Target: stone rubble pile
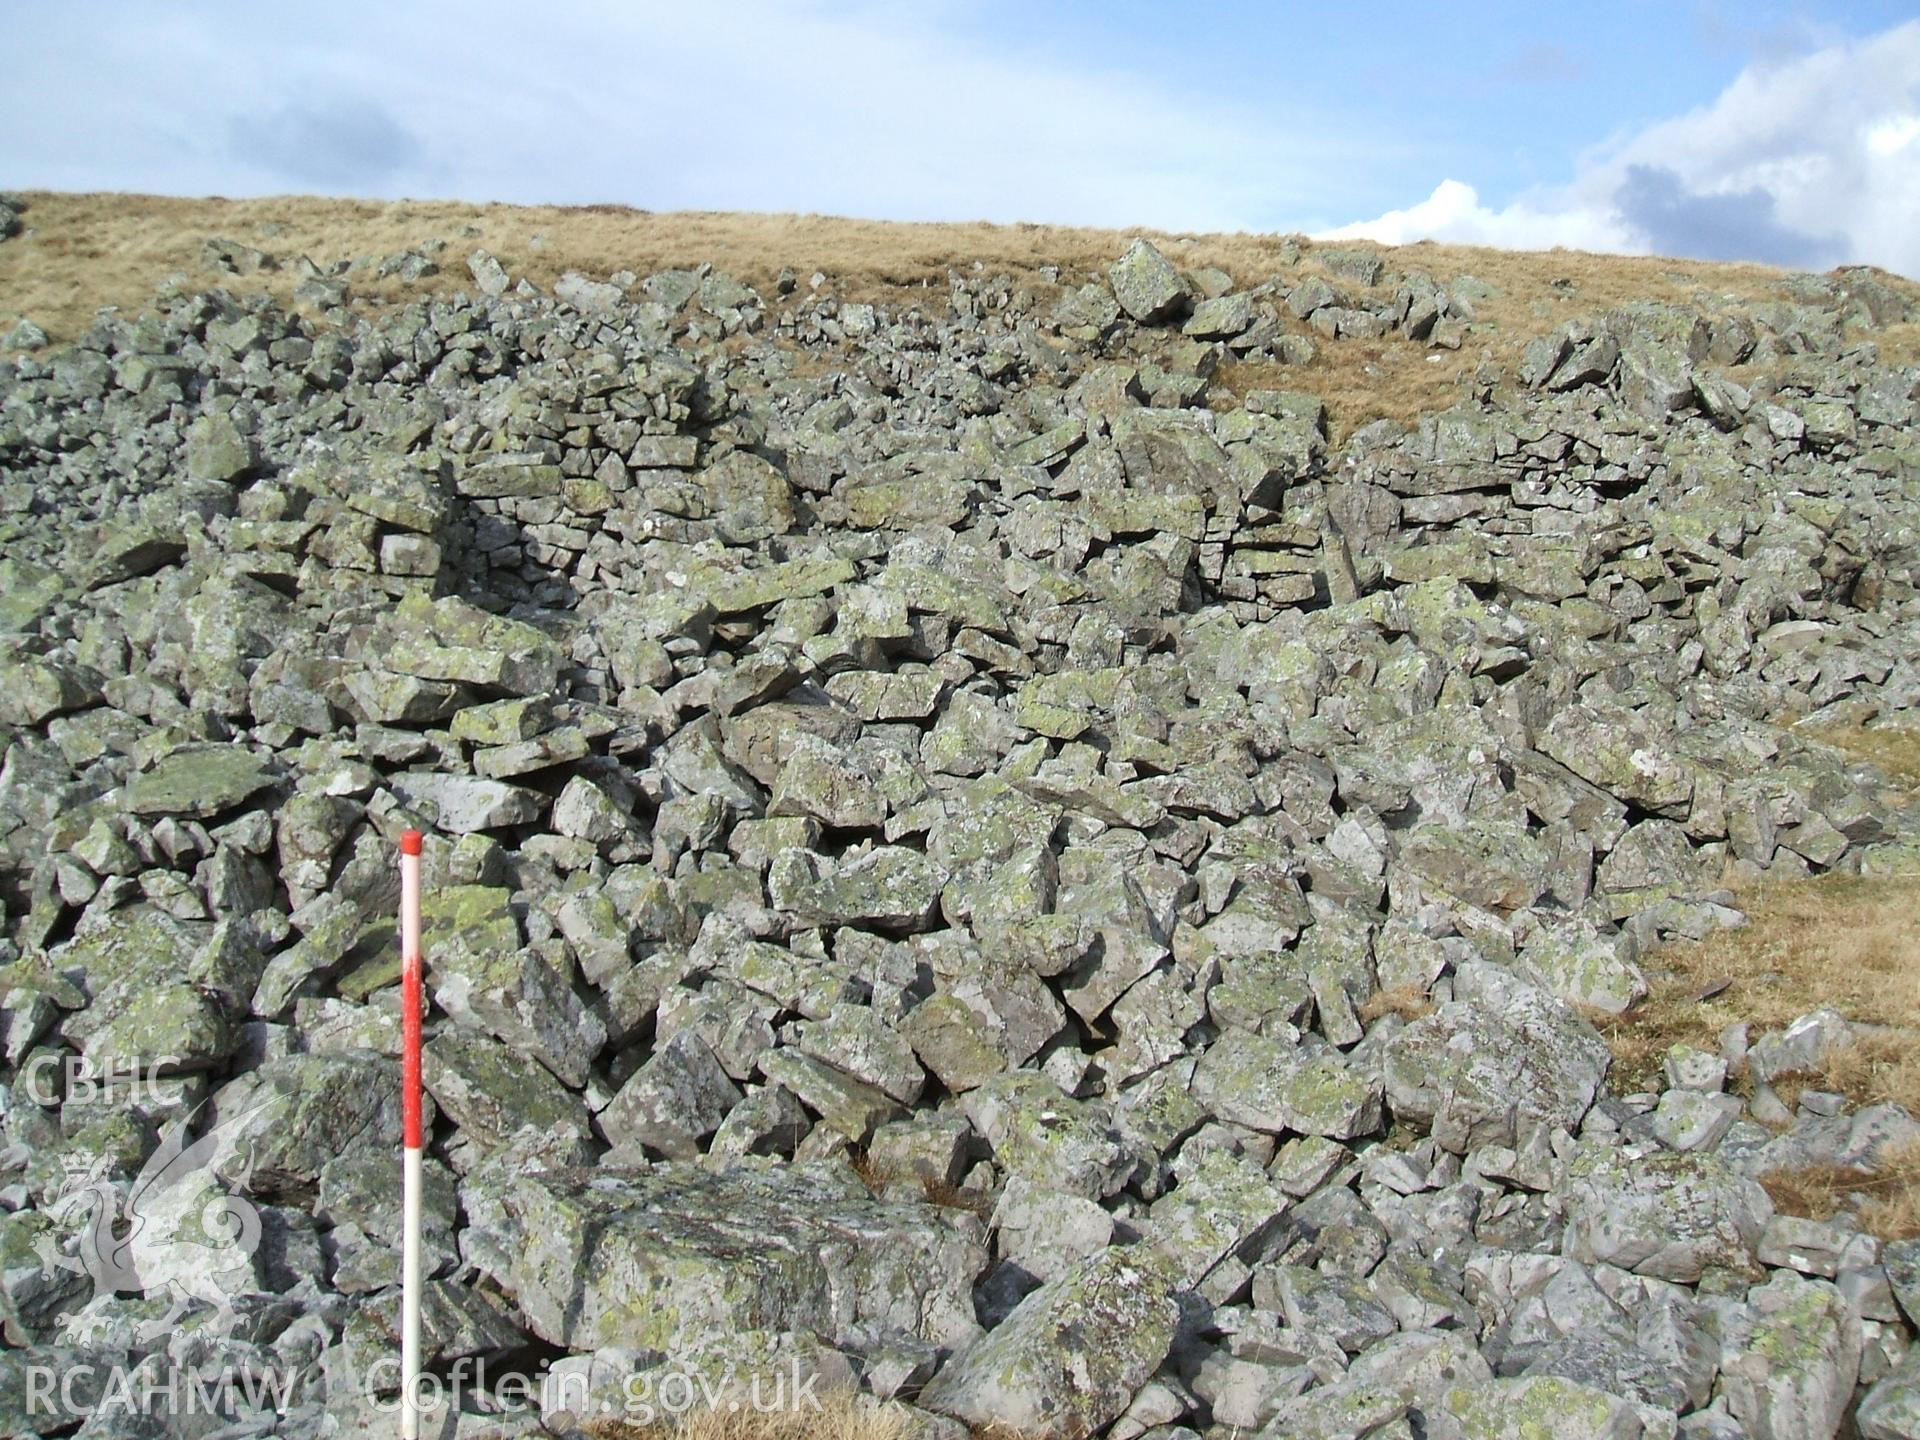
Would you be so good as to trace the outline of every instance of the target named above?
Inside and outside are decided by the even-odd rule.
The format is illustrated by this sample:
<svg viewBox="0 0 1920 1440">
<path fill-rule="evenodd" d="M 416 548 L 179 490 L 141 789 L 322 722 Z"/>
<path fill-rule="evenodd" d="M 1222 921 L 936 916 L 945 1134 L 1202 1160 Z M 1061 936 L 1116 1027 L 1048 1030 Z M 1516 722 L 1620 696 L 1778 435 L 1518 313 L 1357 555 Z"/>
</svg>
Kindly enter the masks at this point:
<svg viewBox="0 0 1920 1440">
<path fill-rule="evenodd" d="M 344 275 L 308 267 L 304 315 L 222 291 L 181 295 L 0 372 L 0 1105 L 0 1431 L 10 1434 L 308 1436 L 389 1432 L 360 1376 L 393 1346 L 398 1280 L 396 838 L 426 830 L 429 1362 L 547 1374 L 549 1403 L 505 1411 L 469 1388 L 444 1434 L 566 1436 L 649 1377 L 800 1371 L 912 1406 L 918 1433 L 953 1440 L 972 1425 L 1115 1437 L 1806 1437 L 1920 1434 L 1920 1245 L 1777 1214 L 1755 1176 L 1799 1164 L 1867 1166 L 1920 1131 L 1904 1111 L 1770 1089 L 1855 1034 L 1840 1015 L 1668 1058 L 1659 1092 L 1618 1094 L 1594 1019 L 1637 1004 L 1655 945 L 1737 922 L 1736 880 L 1920 867 L 1920 823 L 1871 772 L 1781 721 L 1914 723 L 1920 703 L 1920 373 L 1880 364 L 1872 338 L 1907 302 L 1866 273 L 1797 277 L 1764 307 L 1631 306 L 1542 338 L 1449 411 L 1331 441 L 1324 405 L 1304 390 L 1254 390 L 1217 412 L 1211 376 L 1226 358 L 1297 364 L 1350 336 L 1459 348 L 1488 287 L 1391 273 L 1372 252 L 1311 251 L 1315 265 L 1248 290 L 1135 242 L 1108 274 L 1048 296 L 978 273 L 898 306 L 844 302 L 789 277 L 766 296 L 706 268 L 532 287 L 482 252 L 469 262 L 477 294 L 356 318 Z M 222 1419 L 30 1412 L 28 1368 L 121 1363 L 224 1377 Z M 102 1261 L 101 1217 L 144 1222 L 128 1267 Z M 239 1377 L 292 1373 L 284 1408 L 249 1407 Z M 210 1229 L 200 1206 L 225 1194 L 254 1228 Z M 155 1181 L 170 1136 L 198 1165 Z M 225 246 L 238 276 L 275 258 Z M 86 1082 L 137 1074 L 130 1099 Z"/>
</svg>

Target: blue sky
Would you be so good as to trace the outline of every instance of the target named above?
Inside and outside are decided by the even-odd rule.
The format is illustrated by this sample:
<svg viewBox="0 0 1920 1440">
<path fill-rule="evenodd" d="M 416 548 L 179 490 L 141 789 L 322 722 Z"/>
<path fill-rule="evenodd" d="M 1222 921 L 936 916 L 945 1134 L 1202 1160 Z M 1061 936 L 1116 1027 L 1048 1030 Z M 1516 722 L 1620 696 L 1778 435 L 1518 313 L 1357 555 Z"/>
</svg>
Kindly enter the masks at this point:
<svg viewBox="0 0 1920 1440">
<path fill-rule="evenodd" d="M 840 213 L 906 219 L 1036 220 L 1187 229 L 1281 230 L 1680 253 L 1819 266 L 1862 259 L 1920 275 L 1920 10 L 1877 0 L 1822 6 L 1714 1 L 1580 5 L 1379 1 L 1373 5 L 994 0 L 706 0 L 702 3 L 474 0 L 458 5 L 204 3 L 193 8 L 102 2 L 8 9 L 9 84 L 0 91 L 0 185 L 235 195 L 299 192 Z"/>
</svg>

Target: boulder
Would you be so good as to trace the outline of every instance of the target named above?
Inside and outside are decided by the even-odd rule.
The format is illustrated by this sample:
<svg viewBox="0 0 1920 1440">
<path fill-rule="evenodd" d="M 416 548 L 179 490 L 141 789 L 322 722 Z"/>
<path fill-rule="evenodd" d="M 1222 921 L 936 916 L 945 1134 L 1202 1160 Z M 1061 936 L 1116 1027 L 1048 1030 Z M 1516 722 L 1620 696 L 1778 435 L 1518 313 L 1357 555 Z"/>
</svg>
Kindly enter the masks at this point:
<svg viewBox="0 0 1920 1440">
<path fill-rule="evenodd" d="M 894 1328 L 946 1347 L 964 1344 L 976 1334 L 970 1286 L 985 1264 L 985 1251 L 951 1212 L 924 1205 L 876 1201 L 844 1164 L 823 1162 L 765 1167 L 560 1170 L 489 1177 L 469 1183 L 469 1210 L 477 1204 L 502 1217 L 481 1267 L 513 1298 L 535 1335 L 575 1352 L 611 1345 L 680 1349 L 702 1336 L 746 1330 L 811 1330 L 833 1342 L 851 1340 L 863 1326 Z"/>
<path fill-rule="evenodd" d="M 1632 1148 L 1591 1142 L 1578 1149 L 1568 1163 L 1565 1182 L 1557 1192 L 1567 1220 L 1564 1242 L 1567 1255 L 1586 1262 L 1610 1264 L 1661 1280 L 1694 1283 L 1708 1267 L 1751 1273 L 1756 1269 L 1755 1250 L 1774 1208 L 1761 1186 L 1715 1157 L 1694 1153 L 1640 1152 Z"/>
<path fill-rule="evenodd" d="M 1393 1116 L 1429 1127 L 1437 1143 L 1459 1155 L 1487 1145 L 1527 1146 L 1557 1129 L 1575 1130 L 1595 1100 L 1612 1058 L 1604 1040 L 1584 1021 L 1539 989 L 1498 979 L 1484 993 L 1452 1001 L 1389 1037 L 1380 1054 L 1385 1096 Z"/>
<path fill-rule="evenodd" d="M 1379 1079 L 1351 1070 L 1336 1050 L 1306 1051 L 1268 1036 L 1231 1030 L 1202 1054 L 1193 1082 L 1194 1096 L 1221 1118 L 1252 1129 L 1276 1133 L 1289 1132 L 1349 1139 L 1376 1132 L 1382 1121 L 1382 1089 Z"/>
<path fill-rule="evenodd" d="M 919 1405 L 976 1426 L 999 1424 L 1030 1433 L 1092 1433 L 1122 1413 L 1169 1353 L 1179 1315 L 1172 1269 L 1164 1258 L 1136 1247 L 1108 1247 L 1027 1296 L 998 1326 L 950 1359 L 920 1396 Z"/>
<path fill-rule="evenodd" d="M 1148 325 L 1170 316 L 1183 306 L 1187 297 L 1186 287 L 1178 272 L 1159 250 L 1145 239 L 1135 239 L 1109 271 L 1109 282 L 1122 310 L 1135 321 Z"/>
</svg>

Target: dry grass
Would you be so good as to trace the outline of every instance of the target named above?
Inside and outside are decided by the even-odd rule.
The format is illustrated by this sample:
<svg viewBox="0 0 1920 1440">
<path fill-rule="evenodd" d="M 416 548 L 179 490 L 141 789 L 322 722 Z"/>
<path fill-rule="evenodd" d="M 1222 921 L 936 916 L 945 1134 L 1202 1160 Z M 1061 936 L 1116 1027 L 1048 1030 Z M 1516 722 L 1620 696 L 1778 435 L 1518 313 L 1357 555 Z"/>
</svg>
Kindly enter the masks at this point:
<svg viewBox="0 0 1920 1440">
<path fill-rule="evenodd" d="M 1755 1034 L 1780 1027 L 1817 1008 L 1832 1007 L 1856 1020 L 1884 1026 L 1833 1052 L 1817 1070 L 1775 1076 L 1768 1087 L 1790 1112 L 1806 1090 L 1837 1092 L 1856 1105 L 1895 1103 L 1920 1116 L 1920 915 L 1920 877 L 1868 878 L 1829 876 L 1762 887 L 1746 897 L 1750 924 L 1695 943 L 1671 946 L 1652 958 L 1651 995 L 1639 1008 L 1622 1017 L 1595 1017 L 1617 1056 L 1612 1086 L 1622 1092 L 1657 1088 L 1660 1063 L 1670 1046 L 1681 1043 L 1712 1052 L 1725 1025 L 1749 1021 Z M 1849 1210 L 1861 1228 L 1886 1240 L 1920 1235 L 1920 1143 L 1889 1145 L 1872 1171 L 1825 1164 L 1770 1172 L 1759 1177 L 1781 1212 L 1825 1221 Z M 1749 1088 L 1750 1077 L 1739 1075 L 1735 1086 Z"/>
<path fill-rule="evenodd" d="M 1874 765 L 1891 780 L 1910 789 L 1920 789 L 1920 727 L 1908 725 L 1830 725 L 1817 727 L 1796 727 L 1797 734 L 1839 750 L 1851 757 Z"/>
<path fill-rule="evenodd" d="M 992 1209 L 989 1197 L 938 1178 L 922 1176 L 918 1180 L 925 1201 L 937 1207 L 968 1210 L 984 1215 Z M 885 1199 L 899 1176 L 893 1168 L 874 1161 L 868 1152 L 862 1149 L 852 1149 L 847 1154 L 847 1163 L 864 1185 L 878 1198 Z"/>
<path fill-rule="evenodd" d="M 1865 878 L 1830 875 L 1757 887 L 1743 899 L 1750 923 L 1700 941 L 1668 946 L 1648 961 L 1651 994 L 1638 1008 L 1602 1024 L 1616 1055 L 1615 1089 L 1623 1092 L 1651 1088 L 1664 1054 L 1675 1043 L 1713 1051 L 1725 1026 L 1747 1020 L 1758 1035 L 1826 1005 L 1860 1021 L 1920 1030 L 1920 877 Z M 1920 1064 L 1906 1064 L 1898 1052 L 1904 1040 L 1863 1042 L 1852 1058 L 1835 1058 L 1821 1084 L 1861 1099 L 1893 1099 L 1920 1114 Z"/>
<path fill-rule="evenodd" d="M 990 1197 L 975 1190 L 970 1190 L 940 1179 L 926 1178 L 921 1181 L 926 1202 L 937 1207 L 965 1210 L 984 1216 L 990 1214 L 993 1208 Z"/>
<path fill-rule="evenodd" d="M 1412 1022 L 1433 1013 L 1435 1007 L 1427 993 L 1417 986 L 1407 985 L 1377 991 L 1367 999 L 1357 1011 L 1358 1018 L 1367 1026 L 1390 1013 L 1405 1021 Z"/>
<path fill-rule="evenodd" d="M 1877 1167 L 1871 1170 L 1837 1165 L 1818 1165 L 1770 1171 L 1758 1177 L 1779 1212 L 1789 1215 L 1826 1222 L 1845 1211 L 1851 1211 L 1862 1230 L 1889 1242 L 1920 1235 L 1920 1142 L 1902 1141 L 1884 1147 Z"/>
<path fill-rule="evenodd" d="M 876 1196 L 881 1195 L 893 1178 L 892 1168 L 876 1162 L 865 1149 L 855 1148 L 847 1152 L 846 1159 L 849 1167 L 866 1188 Z"/>
<path fill-rule="evenodd" d="M 1451 407 L 1466 396 L 1466 379 L 1479 360 L 1469 365 L 1461 352 L 1433 351 L 1396 337 L 1377 340 L 1344 339 L 1335 341 L 1314 335 L 1315 359 L 1303 365 L 1287 365 L 1265 360 L 1228 359 L 1213 373 L 1211 401 L 1215 409 L 1234 409 L 1251 390 L 1301 390 L 1319 397 L 1327 407 L 1329 437 L 1337 446 L 1362 425 L 1384 417 L 1410 429 L 1422 415 Z"/>
<path fill-rule="evenodd" d="M 898 1406 L 860 1403 L 846 1391 L 821 1392 L 819 1407 L 758 1411 L 744 1405 L 740 1411 L 697 1409 L 671 1422 L 642 1425 L 621 1420 L 589 1419 L 580 1431 L 596 1440 L 905 1440 L 912 1431 L 908 1415 Z"/>
<path fill-rule="evenodd" d="M 1773 1088 L 1789 1106 L 1806 1087 L 1838 1091 L 1859 1103 L 1892 1101 L 1920 1116 L 1920 1010 L 1920 876 L 1827 876 L 1755 886 L 1742 900 L 1750 923 L 1697 942 L 1669 946 L 1649 960 L 1650 997 L 1627 1015 L 1596 1019 L 1616 1053 L 1615 1090 L 1651 1089 L 1667 1048 L 1679 1043 L 1713 1051 L 1724 1027 L 1745 1020 L 1758 1032 L 1778 1028 L 1813 1010 L 1830 1006 L 1858 1022 L 1889 1027 L 1828 1058 L 1819 1074 L 1776 1078 Z M 1875 766 L 1889 781 L 1881 799 L 1892 805 L 1911 804 L 1920 788 L 1920 729 L 1843 722 L 1811 727 L 1785 715 L 1780 722 L 1799 736 Z"/>
<path fill-rule="evenodd" d="M 569 268 L 600 277 L 624 269 L 639 273 L 706 262 L 764 290 L 789 266 L 804 286 L 815 270 L 828 276 L 827 292 L 846 298 L 902 302 L 928 287 L 943 288 L 949 269 L 1006 273 L 1044 299 L 1056 285 L 1042 267 L 1056 267 L 1061 284 L 1078 284 L 1104 271 L 1134 233 L 1147 234 L 1182 268 L 1219 267 L 1242 286 L 1323 271 L 1309 242 L 1277 235 L 1127 232 L 1050 225 L 916 224 L 818 216 L 695 212 L 654 213 L 615 206 L 551 207 L 287 197 L 239 200 L 29 192 L 24 233 L 0 245 L 0 325 L 25 313 L 59 343 L 83 333 L 101 305 L 137 312 L 168 279 L 290 296 L 299 279 L 290 262 L 304 254 L 323 266 L 445 241 L 440 274 L 412 283 L 373 280 L 370 269 L 349 278 L 359 304 L 375 309 L 424 295 L 471 288 L 464 258 L 479 247 L 493 252 L 513 275 L 547 287 Z M 1462 350 L 1433 352 L 1405 340 L 1328 341 L 1316 336 L 1316 361 L 1269 378 L 1280 387 L 1312 390 L 1328 403 L 1337 442 L 1358 425 L 1383 416 L 1405 423 L 1453 403 L 1483 359 L 1509 367 L 1528 339 L 1565 321 L 1640 299 L 1749 304 L 1783 297 L 1784 272 L 1768 267 L 1567 252 L 1509 252 L 1424 242 L 1406 247 L 1341 246 L 1380 251 L 1392 274 L 1421 271 L 1445 285 L 1470 274 L 1494 292 L 1476 303 L 1475 326 Z M 282 258 L 279 271 L 237 278 L 204 269 L 202 246 L 216 236 L 257 247 Z M 1879 332 L 1885 358 L 1920 352 L 1920 324 Z M 1224 393 L 1260 387 L 1227 375 Z M 1889 278 L 1918 300 L 1920 288 Z"/>
</svg>

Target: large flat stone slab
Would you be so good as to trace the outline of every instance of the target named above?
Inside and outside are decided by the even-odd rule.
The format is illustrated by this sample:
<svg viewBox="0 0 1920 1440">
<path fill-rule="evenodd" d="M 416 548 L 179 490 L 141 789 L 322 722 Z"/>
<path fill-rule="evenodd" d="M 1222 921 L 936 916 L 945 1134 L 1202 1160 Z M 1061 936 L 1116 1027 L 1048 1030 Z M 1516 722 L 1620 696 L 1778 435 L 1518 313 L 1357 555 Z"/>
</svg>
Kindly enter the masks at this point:
<svg viewBox="0 0 1920 1440">
<path fill-rule="evenodd" d="M 712 1170 L 670 1163 L 648 1170 L 568 1169 L 470 1183 L 467 1209 L 502 1216 L 476 1261 L 512 1295 L 535 1334 L 573 1351 L 625 1345 L 666 1350 L 700 1333 L 751 1330 L 809 1330 L 835 1342 L 862 1324 L 898 1328 L 940 1345 L 962 1345 L 977 1333 L 970 1288 L 988 1259 L 970 1213 L 876 1200 L 843 1163 L 819 1163 Z"/>
</svg>

